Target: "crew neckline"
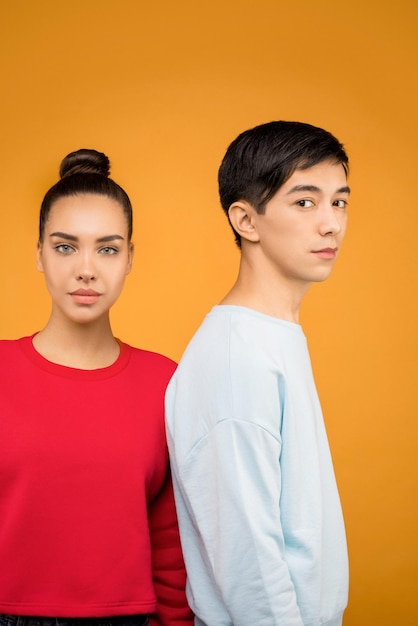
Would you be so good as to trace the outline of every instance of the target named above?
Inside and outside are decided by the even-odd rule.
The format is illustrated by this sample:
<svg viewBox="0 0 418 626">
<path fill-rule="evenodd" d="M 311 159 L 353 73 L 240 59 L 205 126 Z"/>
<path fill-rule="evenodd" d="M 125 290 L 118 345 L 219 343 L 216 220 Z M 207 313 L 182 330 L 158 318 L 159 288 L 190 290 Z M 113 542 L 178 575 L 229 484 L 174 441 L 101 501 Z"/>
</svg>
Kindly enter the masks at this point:
<svg viewBox="0 0 418 626">
<path fill-rule="evenodd" d="M 98 380 L 113 377 L 125 368 L 130 358 L 131 350 L 130 346 L 116 339 L 120 347 L 120 352 L 116 360 L 110 365 L 105 367 L 90 370 L 75 368 L 55 363 L 47 359 L 36 350 L 33 344 L 33 338 L 37 333 L 24 337 L 19 340 L 21 348 L 27 358 L 37 367 L 53 375 L 69 378 L 83 380 Z"/>
<path fill-rule="evenodd" d="M 253 308 L 241 305 L 225 304 L 219 304 L 214 306 L 209 313 L 228 312 L 237 312 L 245 313 L 272 323 L 286 326 L 293 329 L 297 329 L 303 332 L 301 324 L 287 320 L 263 313 Z"/>
</svg>

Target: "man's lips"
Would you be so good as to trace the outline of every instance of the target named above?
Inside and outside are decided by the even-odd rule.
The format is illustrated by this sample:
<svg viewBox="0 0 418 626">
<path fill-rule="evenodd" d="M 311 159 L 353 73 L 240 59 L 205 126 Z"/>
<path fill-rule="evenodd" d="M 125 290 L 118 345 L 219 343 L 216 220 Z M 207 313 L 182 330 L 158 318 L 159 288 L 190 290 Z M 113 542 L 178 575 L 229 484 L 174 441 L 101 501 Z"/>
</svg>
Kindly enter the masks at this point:
<svg viewBox="0 0 418 626">
<path fill-rule="evenodd" d="M 323 248 L 318 250 L 314 250 L 312 251 L 313 253 L 321 258 L 328 259 L 334 259 L 337 253 L 338 249 L 339 248 L 326 247 L 328 248 Z"/>
</svg>

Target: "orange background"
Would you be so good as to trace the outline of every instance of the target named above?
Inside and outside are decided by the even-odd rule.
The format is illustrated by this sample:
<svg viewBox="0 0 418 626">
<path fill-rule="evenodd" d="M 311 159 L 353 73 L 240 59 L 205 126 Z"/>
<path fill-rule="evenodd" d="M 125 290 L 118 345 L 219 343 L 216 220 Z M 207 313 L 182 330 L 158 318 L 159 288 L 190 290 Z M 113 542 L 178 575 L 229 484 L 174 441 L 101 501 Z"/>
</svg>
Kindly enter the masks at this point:
<svg viewBox="0 0 418 626">
<path fill-rule="evenodd" d="M 2 271 L 0 337 L 11 338 L 33 332 L 46 322 L 50 300 L 35 266 L 38 208 L 45 190 L 56 181 L 59 163 L 66 153 L 83 146 L 105 151 L 112 161 L 112 176 L 128 190 L 135 208 L 135 266 L 113 315 L 115 333 L 126 341 L 178 358 L 206 311 L 219 300 L 236 276 L 239 255 L 217 200 L 216 170 L 228 144 L 242 130 L 273 119 L 301 120 L 327 128 L 345 143 L 352 163 L 349 232 L 335 272 L 327 283 L 313 288 L 305 300 L 302 321 L 310 343 L 313 365 L 326 419 L 346 519 L 351 565 L 351 591 L 344 626 L 414 626 L 418 623 L 417 528 L 417 308 L 417 253 L 418 201 L 414 186 L 417 179 L 417 5 L 410 0 L 352 0 L 348 3 L 300 0 L 215 0 L 201 4 L 194 1 L 78 0 L 63 4 L 50 0 L 17 0 L 0 10 L 1 140 L 0 163 L 2 190 L 0 265 Z"/>
</svg>

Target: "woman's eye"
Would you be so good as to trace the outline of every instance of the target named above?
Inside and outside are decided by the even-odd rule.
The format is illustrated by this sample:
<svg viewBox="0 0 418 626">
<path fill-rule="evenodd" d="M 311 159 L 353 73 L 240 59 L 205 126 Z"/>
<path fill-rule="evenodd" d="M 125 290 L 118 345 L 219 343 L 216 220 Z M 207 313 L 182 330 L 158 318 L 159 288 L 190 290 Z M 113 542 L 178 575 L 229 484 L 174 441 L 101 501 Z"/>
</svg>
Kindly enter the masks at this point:
<svg viewBox="0 0 418 626">
<path fill-rule="evenodd" d="M 297 205 L 304 208 L 309 208 L 313 206 L 314 205 L 313 201 L 305 199 L 303 199 L 298 201 L 297 200 Z"/>
<path fill-rule="evenodd" d="M 55 246 L 55 250 L 60 253 L 65 254 L 71 254 L 74 250 L 74 248 L 68 244 L 58 244 L 60 245 Z"/>
<path fill-rule="evenodd" d="M 108 246 L 101 248 L 99 251 L 100 254 L 111 255 L 117 254 L 118 253 L 118 249 L 115 248 L 110 246 Z"/>
</svg>

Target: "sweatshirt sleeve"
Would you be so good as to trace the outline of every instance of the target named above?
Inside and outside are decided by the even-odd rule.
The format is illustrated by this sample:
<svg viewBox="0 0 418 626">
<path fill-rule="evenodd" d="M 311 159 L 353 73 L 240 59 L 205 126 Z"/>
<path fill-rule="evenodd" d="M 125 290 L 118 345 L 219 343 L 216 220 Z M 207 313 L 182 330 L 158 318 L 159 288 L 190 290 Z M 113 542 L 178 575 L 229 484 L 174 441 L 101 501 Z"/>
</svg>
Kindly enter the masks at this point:
<svg viewBox="0 0 418 626">
<path fill-rule="evenodd" d="M 284 556 L 284 542 L 281 524 L 280 502 L 281 482 L 279 458 L 281 449 L 280 439 L 253 422 L 231 419 L 227 419 L 220 422 L 192 449 L 179 472 L 182 496 L 198 530 L 201 556 L 205 563 L 205 570 L 213 580 L 233 624 L 253 624 L 269 626 L 303 626 L 294 588 Z M 205 583 L 199 576 L 200 565 L 194 569 L 194 553 L 185 546 L 192 596 L 201 596 Z"/>
<path fill-rule="evenodd" d="M 170 472 L 168 472 L 163 488 L 150 505 L 148 511 L 152 556 L 153 577 L 157 600 L 157 606 L 156 613 L 150 616 L 150 626 L 191 626 L 195 620 L 188 605 L 185 592 L 186 574 L 181 548 Z"/>
</svg>

